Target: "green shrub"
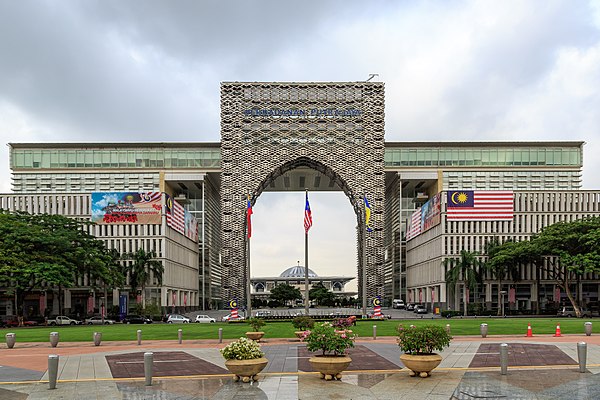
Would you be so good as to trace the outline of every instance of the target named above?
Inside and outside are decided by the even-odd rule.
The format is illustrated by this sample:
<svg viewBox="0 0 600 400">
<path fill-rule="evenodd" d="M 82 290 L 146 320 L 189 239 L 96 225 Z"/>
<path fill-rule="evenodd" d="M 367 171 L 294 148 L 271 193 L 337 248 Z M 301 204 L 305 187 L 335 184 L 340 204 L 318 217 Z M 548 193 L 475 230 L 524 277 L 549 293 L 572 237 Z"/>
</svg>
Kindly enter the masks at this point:
<svg viewBox="0 0 600 400">
<path fill-rule="evenodd" d="M 238 340 L 231 343 L 222 349 L 220 351 L 223 356 L 226 360 L 247 360 L 260 358 L 264 356 L 264 354 L 261 350 L 260 345 L 256 342 L 252 340 L 243 337 Z"/>
<path fill-rule="evenodd" d="M 431 354 L 435 351 L 441 351 L 450 344 L 451 337 L 442 326 L 434 325 L 425 325 L 417 327 L 413 326 L 406 328 L 401 324 L 397 327 L 398 335 L 398 344 L 401 350 L 408 354 L 416 355 L 419 354 Z"/>
<path fill-rule="evenodd" d="M 313 328 L 315 323 L 313 318 L 312 318 L 308 316 L 298 316 L 293 319 L 292 323 L 294 327 L 295 328 L 300 331 L 305 331 Z"/>
<path fill-rule="evenodd" d="M 322 355 L 344 355 L 349 347 L 354 347 L 355 336 L 351 330 L 337 330 L 328 322 L 324 322 L 324 323 L 316 325 L 304 338 L 307 344 L 307 349 L 310 351 L 322 351 Z"/>
<path fill-rule="evenodd" d="M 257 332 L 266 324 L 264 320 L 260 318 L 254 317 L 253 318 L 249 318 L 247 321 L 248 324 L 252 327 L 253 331 Z"/>
</svg>

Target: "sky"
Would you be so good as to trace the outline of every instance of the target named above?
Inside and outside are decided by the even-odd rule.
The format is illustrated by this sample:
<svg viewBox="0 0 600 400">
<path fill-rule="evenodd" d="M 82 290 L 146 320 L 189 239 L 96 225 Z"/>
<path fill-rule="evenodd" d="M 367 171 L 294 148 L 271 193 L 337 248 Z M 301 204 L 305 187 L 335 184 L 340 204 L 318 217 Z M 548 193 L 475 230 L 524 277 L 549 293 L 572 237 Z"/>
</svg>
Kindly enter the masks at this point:
<svg viewBox="0 0 600 400">
<path fill-rule="evenodd" d="M 600 190 L 600 82 L 600 0 L 408 1 L 305 0 L 301 2 L 263 1 L 125 1 L 0 0 L 0 142 L 219 141 L 219 84 L 223 81 L 362 81 L 374 72 L 386 87 L 386 141 L 585 140 L 583 187 Z M 255 206 L 255 236 L 252 249 L 253 275 L 275 274 L 303 259 L 303 193 L 263 194 Z M 355 220 L 348 202 L 341 193 L 315 193 L 310 195 L 315 217 L 311 238 L 310 265 L 319 274 L 356 275 Z M 0 192 L 10 192 L 8 148 L 0 145 Z"/>
</svg>

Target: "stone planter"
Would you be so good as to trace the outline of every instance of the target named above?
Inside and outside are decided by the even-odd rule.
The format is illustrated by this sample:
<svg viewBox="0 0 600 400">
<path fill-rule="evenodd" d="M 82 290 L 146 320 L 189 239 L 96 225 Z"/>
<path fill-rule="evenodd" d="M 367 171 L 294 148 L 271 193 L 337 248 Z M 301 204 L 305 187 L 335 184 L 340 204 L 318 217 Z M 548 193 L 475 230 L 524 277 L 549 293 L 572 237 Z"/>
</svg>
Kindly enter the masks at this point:
<svg viewBox="0 0 600 400">
<path fill-rule="evenodd" d="M 309 361 L 313 369 L 314 370 L 320 373 L 320 379 L 331 380 L 336 379 L 341 380 L 342 376 L 341 372 L 345 370 L 353 360 L 347 356 L 316 356 L 310 358 Z"/>
<path fill-rule="evenodd" d="M 305 331 L 294 331 L 295 335 L 298 339 L 302 339 L 304 337 Z"/>
<path fill-rule="evenodd" d="M 423 378 L 430 376 L 430 372 L 438 366 L 442 362 L 442 357 L 437 354 L 421 355 L 401 354 L 400 359 L 406 368 L 410 370 L 409 375 L 414 376 L 418 375 Z"/>
<path fill-rule="evenodd" d="M 249 339 L 256 341 L 260 341 L 260 339 L 264 336 L 264 332 L 246 332 L 246 337 Z"/>
<path fill-rule="evenodd" d="M 14 333 L 8 333 L 5 335 L 7 347 L 11 350 L 14 346 L 16 341 L 16 334 Z"/>
<path fill-rule="evenodd" d="M 251 380 L 257 381 L 258 379 L 257 374 L 263 370 L 269 362 L 265 357 L 260 357 L 262 358 L 247 360 L 226 360 L 225 365 L 229 371 L 235 375 L 234 380 L 236 382 L 240 380 L 247 383 Z"/>
</svg>

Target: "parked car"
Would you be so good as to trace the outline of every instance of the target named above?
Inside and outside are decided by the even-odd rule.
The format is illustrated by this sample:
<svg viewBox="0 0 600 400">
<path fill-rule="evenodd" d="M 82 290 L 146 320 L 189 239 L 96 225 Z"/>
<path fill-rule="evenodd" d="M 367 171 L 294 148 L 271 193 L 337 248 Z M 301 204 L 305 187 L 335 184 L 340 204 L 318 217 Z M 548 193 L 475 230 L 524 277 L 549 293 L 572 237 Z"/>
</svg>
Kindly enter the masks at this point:
<svg viewBox="0 0 600 400">
<path fill-rule="evenodd" d="M 408 303 L 406 306 L 406 310 L 409 311 L 414 311 L 415 304 L 413 303 Z"/>
<path fill-rule="evenodd" d="M 271 311 L 267 310 L 261 310 L 256 312 L 256 317 L 267 318 L 271 316 Z"/>
<path fill-rule="evenodd" d="M 179 314 L 172 314 L 168 317 L 167 322 L 168 323 L 190 323 L 190 318 L 184 316 Z"/>
<path fill-rule="evenodd" d="M 557 315 L 561 317 L 576 317 L 575 309 L 571 306 L 565 306 L 560 308 L 557 314 Z M 591 313 L 586 309 L 582 307 L 580 309 L 581 317 L 590 317 Z"/>
<path fill-rule="evenodd" d="M 424 305 L 420 304 L 415 304 L 413 308 L 413 312 L 416 313 L 418 312 L 416 311 L 420 308 L 426 307 Z"/>
<path fill-rule="evenodd" d="M 4 326 L 9 327 L 18 327 L 19 325 L 18 319 L 15 317 L 6 321 Z M 39 324 L 35 321 L 27 320 L 23 320 L 23 326 L 36 326 Z"/>
<path fill-rule="evenodd" d="M 400 299 L 394 299 L 392 303 L 392 307 L 395 309 L 404 309 L 405 307 L 404 301 Z"/>
<path fill-rule="evenodd" d="M 148 324 L 152 323 L 152 319 L 144 316 L 136 315 L 127 315 L 123 318 L 122 322 L 125 324 Z"/>
<path fill-rule="evenodd" d="M 47 323 L 52 326 L 61 325 L 81 325 L 82 321 L 70 318 L 71 317 L 63 316 L 56 316 L 56 317 L 49 319 Z"/>
<path fill-rule="evenodd" d="M 104 321 L 101 316 L 95 316 L 85 320 L 85 324 L 90 325 L 103 325 L 101 324 L 107 325 L 111 325 L 115 323 L 115 321 L 111 319 L 104 318 Z"/>
<path fill-rule="evenodd" d="M 427 307 L 423 305 L 416 305 L 414 309 L 414 312 L 418 314 L 427 314 L 428 312 Z"/>
<path fill-rule="evenodd" d="M 198 323 L 215 323 L 216 321 L 216 319 L 211 317 L 207 315 L 197 315 L 195 319 L 195 322 Z"/>
<path fill-rule="evenodd" d="M 227 322 L 229 322 L 231 320 L 244 320 L 245 318 L 243 316 L 239 316 L 235 319 L 233 319 L 231 318 L 231 314 L 225 315 L 227 316 L 222 317 L 222 321 Z"/>
</svg>

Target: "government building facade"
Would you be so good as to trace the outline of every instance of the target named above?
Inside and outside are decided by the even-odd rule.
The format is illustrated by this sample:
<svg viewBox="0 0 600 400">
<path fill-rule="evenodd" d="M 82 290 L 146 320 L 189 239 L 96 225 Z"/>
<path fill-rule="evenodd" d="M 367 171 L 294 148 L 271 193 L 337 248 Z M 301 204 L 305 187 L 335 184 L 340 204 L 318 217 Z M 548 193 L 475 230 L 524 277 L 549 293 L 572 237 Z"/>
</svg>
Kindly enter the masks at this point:
<svg viewBox="0 0 600 400">
<path fill-rule="evenodd" d="M 373 82 L 309 83 L 251 83 L 227 82 L 221 84 L 221 141 L 213 143 L 10 143 L 10 167 L 12 171 L 12 193 L 0 195 L 0 209 L 57 214 L 97 221 L 93 233 L 109 247 L 125 253 L 141 249 L 154 250 L 166 268 L 162 286 L 149 285 L 145 294 L 163 307 L 206 309 L 223 307 L 233 298 L 242 303 L 280 278 L 258 280 L 251 276 L 247 254 L 246 213 L 247 197 L 253 205 L 264 191 L 344 191 L 355 211 L 357 231 L 357 259 L 356 272 L 359 299 L 369 304 L 376 296 L 388 303 L 395 298 L 424 303 L 432 309 L 461 309 L 461 286 L 447 290 L 443 260 L 458 256 L 462 249 L 483 254 L 487 241 L 524 240 L 553 222 L 600 215 L 600 191 L 581 191 L 583 142 L 385 142 L 384 137 L 384 83 Z M 498 290 L 507 291 L 507 307 L 516 310 L 544 309 L 563 300 L 564 296 L 549 277 L 527 265 L 521 267 L 521 280 L 499 287 L 489 275 L 469 299 L 495 309 Z M 511 198 L 508 214 L 497 220 L 486 217 L 457 220 L 449 203 L 461 192 L 468 194 L 503 193 Z M 64 291 L 65 309 L 89 308 L 90 299 L 96 309 L 101 302 L 115 306 L 127 290 L 116 288 L 104 299 L 83 276 L 77 286 Z M 152 197 L 160 204 L 158 215 L 152 219 L 124 220 L 116 210 L 137 206 L 134 200 Z M 576 291 L 583 301 L 597 301 L 600 278 L 591 273 L 579 281 Z M 6 287 L 0 290 L 0 315 L 14 312 Z M 57 288 L 39 288 L 53 309 L 58 301 Z M 365 220 L 365 197 L 371 206 L 371 220 Z M 35 306 L 37 300 L 34 296 L 27 301 Z"/>
</svg>

